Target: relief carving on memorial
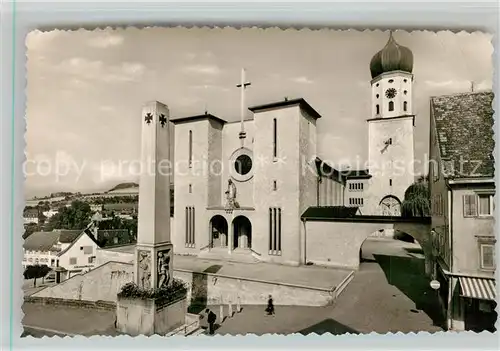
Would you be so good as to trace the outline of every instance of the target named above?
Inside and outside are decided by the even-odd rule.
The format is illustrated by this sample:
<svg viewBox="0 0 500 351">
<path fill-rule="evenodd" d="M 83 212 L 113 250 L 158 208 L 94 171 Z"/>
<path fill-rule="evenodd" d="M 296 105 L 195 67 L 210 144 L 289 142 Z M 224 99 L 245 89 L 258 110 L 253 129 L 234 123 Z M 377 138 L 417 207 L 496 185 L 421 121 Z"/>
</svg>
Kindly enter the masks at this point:
<svg viewBox="0 0 500 351">
<path fill-rule="evenodd" d="M 141 288 L 146 289 L 151 289 L 151 284 L 150 280 L 151 278 L 151 254 L 149 251 L 141 250 L 138 253 L 138 282 Z"/>
<path fill-rule="evenodd" d="M 158 269 L 157 274 L 158 274 L 157 279 L 158 288 L 167 287 L 171 280 L 170 273 L 171 251 L 171 249 L 167 249 L 158 252 L 157 256 L 157 265 Z"/>
</svg>

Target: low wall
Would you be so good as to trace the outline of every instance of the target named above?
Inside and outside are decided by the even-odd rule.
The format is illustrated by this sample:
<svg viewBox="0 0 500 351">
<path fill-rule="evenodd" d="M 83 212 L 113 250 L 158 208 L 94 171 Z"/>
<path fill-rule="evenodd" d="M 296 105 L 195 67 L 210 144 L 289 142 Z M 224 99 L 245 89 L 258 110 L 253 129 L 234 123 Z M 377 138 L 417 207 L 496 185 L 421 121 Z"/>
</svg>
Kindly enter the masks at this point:
<svg viewBox="0 0 500 351">
<path fill-rule="evenodd" d="M 274 304 L 280 305 L 324 306 L 330 304 L 335 300 L 337 292 L 335 291 L 268 282 L 237 278 L 238 277 L 227 277 L 214 274 L 199 273 L 179 270 L 174 272 L 174 276 L 188 285 L 188 292 L 187 299 L 193 304 L 198 303 L 202 305 L 206 303 L 210 305 L 231 303 L 235 304 L 238 302 L 243 305 L 265 305 L 270 294 L 274 297 Z"/>
<path fill-rule="evenodd" d="M 215 274 L 199 273 L 182 270 L 174 270 L 174 277 L 185 282 L 188 288 L 187 297 L 188 302 L 204 304 L 237 303 L 249 305 L 262 305 L 267 303 L 268 294 L 273 294 L 275 305 L 283 305 L 323 306 L 333 302 L 340 291 L 343 287 L 337 287 L 336 291 L 253 280 L 223 276 Z M 127 263 L 109 262 L 85 274 L 75 276 L 57 285 L 44 288 L 31 296 L 35 298 L 55 298 L 71 300 L 102 301 L 116 302 L 118 293 L 123 285 L 133 281 L 133 265 Z"/>
<path fill-rule="evenodd" d="M 59 306 L 70 307 L 82 308 L 95 309 L 105 310 L 114 312 L 116 309 L 116 303 L 108 301 L 92 301 L 76 300 L 56 298 L 43 297 L 25 296 L 23 302 L 28 303 Z"/>
</svg>

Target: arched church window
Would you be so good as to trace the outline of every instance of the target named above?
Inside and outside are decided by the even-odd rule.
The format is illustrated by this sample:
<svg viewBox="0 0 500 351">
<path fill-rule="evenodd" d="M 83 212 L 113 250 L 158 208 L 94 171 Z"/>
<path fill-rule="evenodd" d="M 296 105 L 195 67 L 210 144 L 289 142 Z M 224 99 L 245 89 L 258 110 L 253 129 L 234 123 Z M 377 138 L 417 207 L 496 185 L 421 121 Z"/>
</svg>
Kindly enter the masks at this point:
<svg viewBox="0 0 500 351">
<path fill-rule="evenodd" d="M 394 103 L 393 101 L 389 101 L 388 107 L 389 111 L 394 111 Z"/>
<path fill-rule="evenodd" d="M 407 104 L 406 100 L 403 104 L 403 110 L 406 111 L 407 111 Z"/>
<path fill-rule="evenodd" d="M 404 90 L 403 94 L 404 92 L 404 95 L 407 95 L 407 90 Z"/>
<path fill-rule="evenodd" d="M 376 114 L 379 115 L 380 113 L 380 107 L 377 103 L 376 108 Z"/>
</svg>

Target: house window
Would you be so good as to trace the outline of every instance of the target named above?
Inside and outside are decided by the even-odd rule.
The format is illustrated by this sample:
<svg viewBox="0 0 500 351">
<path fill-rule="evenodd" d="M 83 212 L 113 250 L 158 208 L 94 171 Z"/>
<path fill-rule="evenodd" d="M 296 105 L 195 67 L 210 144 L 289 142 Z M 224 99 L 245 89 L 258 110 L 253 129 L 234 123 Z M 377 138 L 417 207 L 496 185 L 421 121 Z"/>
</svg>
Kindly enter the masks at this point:
<svg viewBox="0 0 500 351">
<path fill-rule="evenodd" d="M 407 109 L 407 104 L 406 100 L 403 104 L 403 109 L 406 113 Z"/>
<path fill-rule="evenodd" d="M 95 256 L 92 256 L 88 257 L 88 263 L 91 264 L 95 263 L 96 256 L 95 258 Z"/>
<path fill-rule="evenodd" d="M 376 114 L 379 115 L 380 113 L 380 107 L 378 103 L 376 106 Z"/>
<path fill-rule="evenodd" d="M 273 157 L 276 158 L 277 156 L 277 120 L 275 117 L 273 120 Z"/>
<path fill-rule="evenodd" d="M 463 198 L 463 211 L 464 217 L 473 217 L 477 216 L 477 196 L 475 195 L 464 195 Z"/>
<path fill-rule="evenodd" d="M 273 207 L 269 209 L 269 255 L 281 255 L 281 208 Z"/>
<path fill-rule="evenodd" d="M 495 269 L 494 244 L 480 244 L 481 269 L 490 270 L 491 270 Z"/>
<path fill-rule="evenodd" d="M 193 207 L 186 207 L 185 211 L 186 219 L 186 225 L 185 242 L 185 246 L 188 247 L 195 247 L 195 208 Z"/>
<path fill-rule="evenodd" d="M 69 264 L 72 265 L 76 265 L 77 263 L 77 258 L 75 257 L 71 257 L 69 260 Z"/>
<path fill-rule="evenodd" d="M 87 255 L 92 254 L 93 252 L 93 247 L 91 246 L 83 246 L 82 249 L 84 254 Z"/>
<path fill-rule="evenodd" d="M 489 194 L 480 194 L 478 195 L 479 209 L 479 216 L 492 216 L 493 214 L 492 206 L 493 200 L 493 196 Z"/>
<path fill-rule="evenodd" d="M 392 101 L 390 101 L 388 105 L 388 110 L 390 111 L 394 111 L 394 102 Z"/>
<path fill-rule="evenodd" d="M 188 146 L 189 150 L 188 161 L 190 169 L 192 166 L 192 142 L 193 144 L 192 132 L 193 131 L 189 130 L 189 141 L 188 139 L 189 144 Z"/>
</svg>

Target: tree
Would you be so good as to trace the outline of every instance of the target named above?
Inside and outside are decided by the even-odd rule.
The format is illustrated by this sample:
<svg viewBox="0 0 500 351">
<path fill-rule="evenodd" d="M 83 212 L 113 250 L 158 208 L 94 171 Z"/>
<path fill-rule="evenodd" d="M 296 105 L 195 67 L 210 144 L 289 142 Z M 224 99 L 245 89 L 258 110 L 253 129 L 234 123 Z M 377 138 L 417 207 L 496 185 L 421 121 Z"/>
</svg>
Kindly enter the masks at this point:
<svg viewBox="0 0 500 351">
<path fill-rule="evenodd" d="M 36 279 L 45 277 L 51 270 L 47 265 L 40 265 L 36 264 L 38 265 L 33 265 L 27 266 L 23 274 L 25 279 L 34 279 L 34 287 L 36 287 Z"/>
<path fill-rule="evenodd" d="M 35 232 L 40 231 L 41 229 L 41 228 L 38 224 L 34 223 L 29 223 L 25 225 L 25 231 L 22 237 L 25 239 Z"/>
<path fill-rule="evenodd" d="M 416 182 L 409 186 L 405 193 L 404 199 L 402 205 L 402 216 L 407 217 L 421 217 L 430 216 L 431 214 L 430 191 L 429 193 L 428 183 L 425 177 L 422 177 L 416 181 Z"/>
<path fill-rule="evenodd" d="M 61 229 L 76 230 L 85 229 L 90 222 L 92 214 L 92 212 L 89 204 L 85 202 L 78 200 L 72 202 L 70 207 L 61 207 L 58 213 L 51 217 L 47 226 L 48 230 L 57 229 Z"/>
</svg>

